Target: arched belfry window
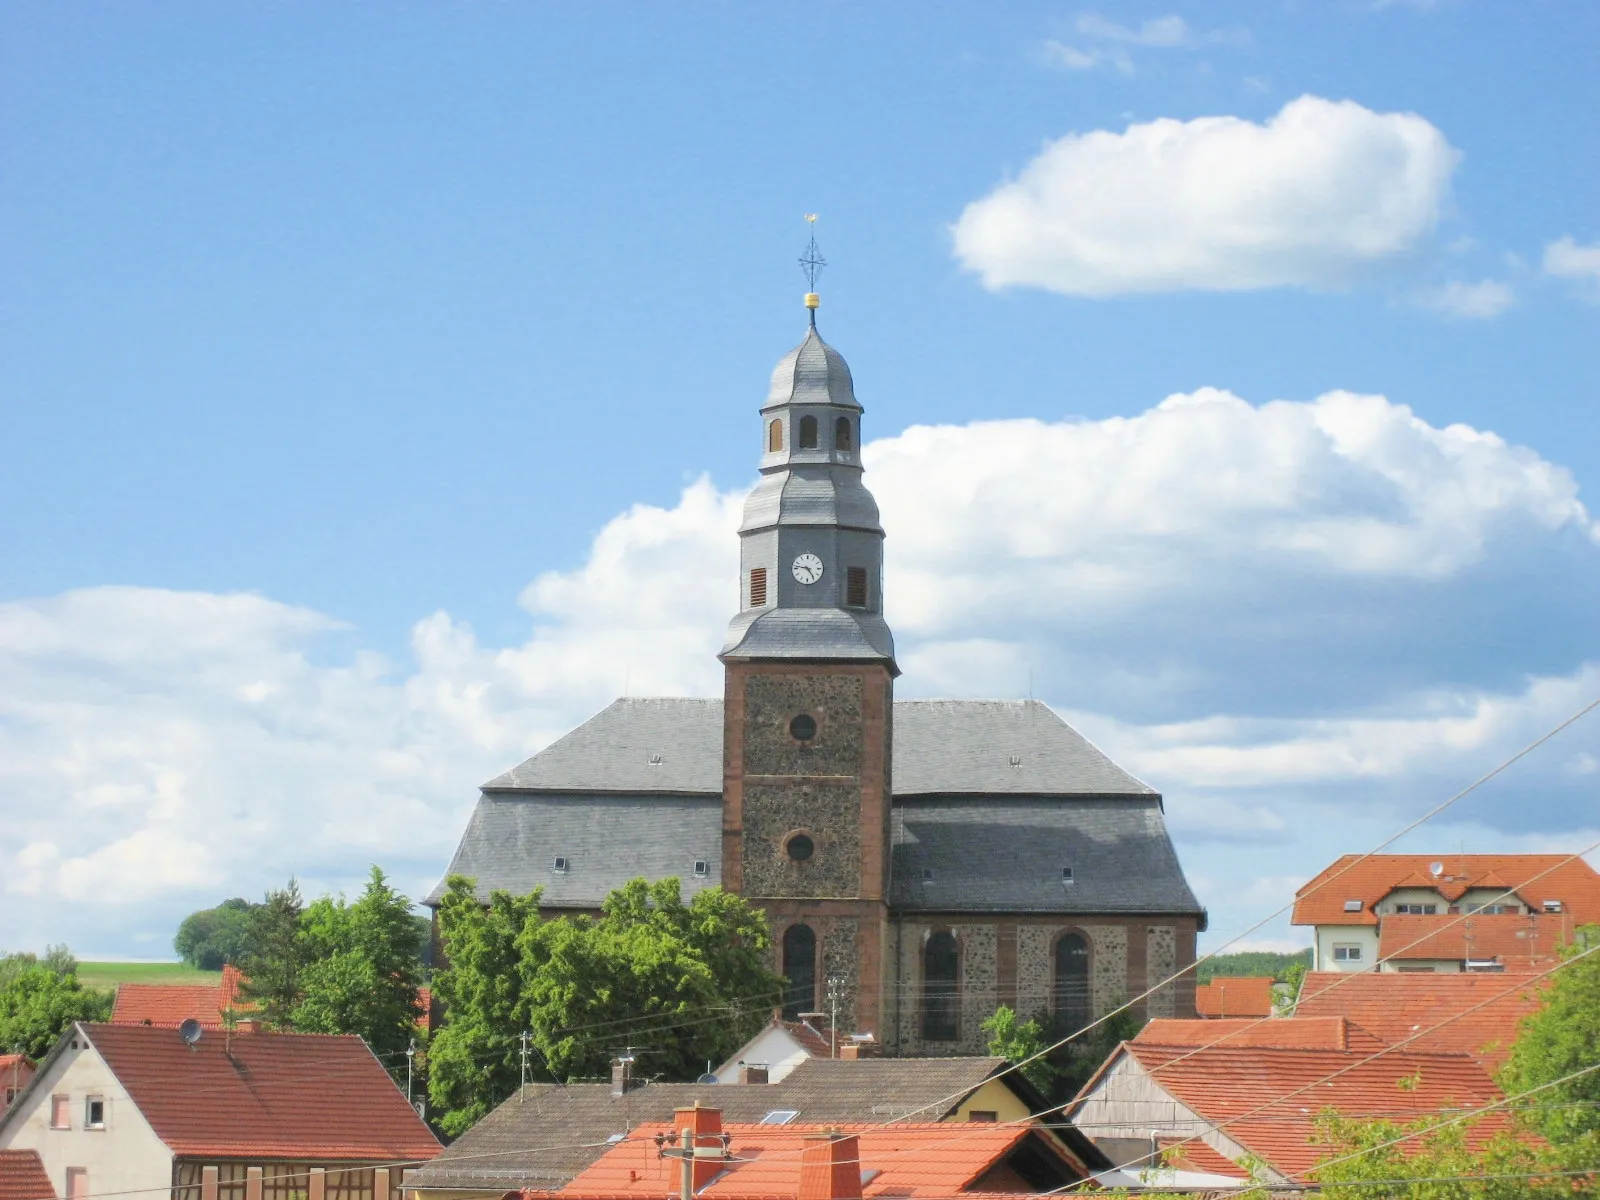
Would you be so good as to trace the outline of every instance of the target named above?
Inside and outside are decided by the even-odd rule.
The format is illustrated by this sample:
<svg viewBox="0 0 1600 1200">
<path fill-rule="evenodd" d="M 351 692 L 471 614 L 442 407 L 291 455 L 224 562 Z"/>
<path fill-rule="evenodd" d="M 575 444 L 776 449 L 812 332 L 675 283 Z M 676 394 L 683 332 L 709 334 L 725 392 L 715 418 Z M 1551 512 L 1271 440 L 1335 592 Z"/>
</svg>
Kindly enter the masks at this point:
<svg viewBox="0 0 1600 1200">
<path fill-rule="evenodd" d="M 784 999 L 784 1016 L 792 1020 L 801 1013 L 816 1011 L 815 967 L 816 963 L 816 938 L 814 930 L 806 924 L 794 924 L 784 931 L 782 942 L 782 972 L 786 980 Z"/>
<path fill-rule="evenodd" d="M 808 415 L 800 418 L 798 428 L 798 445 L 800 449 L 816 449 L 818 445 L 818 423 L 816 417 Z"/>
<path fill-rule="evenodd" d="M 783 448 L 783 423 L 781 419 L 774 419 L 768 425 L 767 448 L 768 452 L 780 452 Z"/>
<path fill-rule="evenodd" d="M 841 451 L 849 451 L 853 449 L 853 438 L 851 422 L 848 417 L 839 417 L 835 424 L 835 449 Z"/>
<path fill-rule="evenodd" d="M 959 954 L 957 942 L 953 934 L 941 931 L 931 935 L 924 946 L 923 959 L 923 1039 L 930 1041 L 955 1041 L 959 1036 L 959 993 L 958 982 Z"/>
<path fill-rule="evenodd" d="M 1055 944 L 1053 1008 L 1059 1028 L 1063 1034 L 1077 1032 L 1087 1025 L 1090 1019 L 1089 966 L 1089 949 L 1087 941 L 1081 934 L 1071 932 L 1060 935 Z"/>
</svg>

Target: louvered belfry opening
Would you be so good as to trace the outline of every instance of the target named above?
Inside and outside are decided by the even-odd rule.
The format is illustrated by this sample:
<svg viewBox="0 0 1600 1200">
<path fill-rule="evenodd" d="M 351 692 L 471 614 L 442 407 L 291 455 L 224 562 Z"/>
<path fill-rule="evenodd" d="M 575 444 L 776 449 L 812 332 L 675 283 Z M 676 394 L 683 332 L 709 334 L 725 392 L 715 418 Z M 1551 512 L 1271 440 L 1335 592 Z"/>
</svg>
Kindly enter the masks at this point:
<svg viewBox="0 0 1600 1200">
<path fill-rule="evenodd" d="M 772 453 L 781 452 L 783 448 L 783 423 L 781 419 L 775 419 L 769 422 L 767 451 Z"/>
<path fill-rule="evenodd" d="M 767 569 L 763 567 L 753 568 L 750 574 L 750 602 L 749 607 L 754 608 L 764 607 L 767 603 Z"/>
<path fill-rule="evenodd" d="M 800 449 L 818 449 L 818 423 L 815 416 L 807 415 L 801 417 L 799 423 L 798 445 Z"/>
<path fill-rule="evenodd" d="M 848 567 L 846 579 L 846 607 L 866 608 L 868 604 L 867 570 L 863 567 Z"/>
</svg>

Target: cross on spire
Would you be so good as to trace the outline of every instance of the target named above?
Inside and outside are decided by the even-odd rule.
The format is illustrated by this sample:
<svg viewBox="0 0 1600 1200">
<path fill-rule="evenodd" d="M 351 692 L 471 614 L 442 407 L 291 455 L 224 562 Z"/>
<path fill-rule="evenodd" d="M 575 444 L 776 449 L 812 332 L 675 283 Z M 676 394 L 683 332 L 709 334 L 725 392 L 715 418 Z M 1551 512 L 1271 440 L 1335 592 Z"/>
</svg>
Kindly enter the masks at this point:
<svg viewBox="0 0 1600 1200">
<path fill-rule="evenodd" d="M 811 234 L 803 255 L 798 261 L 808 281 L 808 292 L 805 299 L 806 306 L 810 311 L 812 324 L 815 325 L 815 312 L 819 302 L 816 292 L 816 280 L 822 269 L 827 266 L 827 262 L 820 252 L 815 235 L 816 213 L 807 213 L 805 219 L 811 227 Z"/>
</svg>

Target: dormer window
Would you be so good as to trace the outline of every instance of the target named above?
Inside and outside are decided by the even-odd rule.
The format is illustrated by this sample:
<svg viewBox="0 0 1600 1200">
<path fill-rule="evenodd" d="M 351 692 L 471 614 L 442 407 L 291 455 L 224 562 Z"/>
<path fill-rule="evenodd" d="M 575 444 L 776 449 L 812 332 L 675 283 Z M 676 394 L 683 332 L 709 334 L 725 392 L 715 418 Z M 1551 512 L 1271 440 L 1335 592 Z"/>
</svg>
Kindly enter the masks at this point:
<svg viewBox="0 0 1600 1200">
<path fill-rule="evenodd" d="M 554 856 L 552 860 L 552 869 L 555 873 L 562 874 L 567 873 L 569 866 L 569 861 L 567 857 L 563 856 Z"/>
<path fill-rule="evenodd" d="M 1073 867 L 1064 865 L 1061 869 L 1061 881 L 1063 885 L 1071 885 L 1074 881 L 1074 874 Z"/>
<path fill-rule="evenodd" d="M 693 873 L 696 878 L 706 878 L 709 873 L 709 864 L 708 860 L 696 860 L 694 863 Z"/>
<path fill-rule="evenodd" d="M 808 415 L 800 418 L 798 429 L 798 447 L 803 450 L 818 448 L 818 423 L 816 417 Z"/>
<path fill-rule="evenodd" d="M 1563 902 L 1560 900 L 1544 900 L 1542 903 L 1542 909 L 1544 913 L 1557 914 L 1563 912 Z"/>
<path fill-rule="evenodd" d="M 781 419 L 774 419 L 769 423 L 767 433 L 767 450 L 771 453 L 781 452 L 783 448 L 783 423 Z"/>
<path fill-rule="evenodd" d="M 853 433 L 850 419 L 846 417 L 839 417 L 835 424 L 835 450 L 847 452 L 853 450 Z"/>
</svg>

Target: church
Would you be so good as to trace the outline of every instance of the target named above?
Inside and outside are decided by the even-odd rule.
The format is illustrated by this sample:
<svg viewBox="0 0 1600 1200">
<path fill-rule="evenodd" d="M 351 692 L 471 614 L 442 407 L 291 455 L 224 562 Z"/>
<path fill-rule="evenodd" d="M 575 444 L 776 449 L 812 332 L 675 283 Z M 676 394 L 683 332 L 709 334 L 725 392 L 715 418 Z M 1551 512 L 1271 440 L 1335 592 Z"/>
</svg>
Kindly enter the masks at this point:
<svg viewBox="0 0 1600 1200">
<path fill-rule="evenodd" d="M 741 526 L 740 603 L 719 656 L 726 670 L 723 699 L 622 698 L 531 758 L 485 784 L 446 874 L 473 876 L 484 900 L 493 889 L 525 894 L 539 886 L 548 912 L 596 911 L 607 892 L 636 876 L 680 878 L 686 896 L 719 884 L 767 912 L 790 1015 L 838 1005 L 840 1031 L 869 1035 L 891 1056 L 983 1053 L 982 1023 L 1001 1004 L 1073 1029 L 1191 964 L 1207 916 L 1186 882 L 1165 825 L 1162 799 L 1036 700 L 895 700 L 896 657 L 883 594 L 884 531 L 860 461 L 863 414 L 846 361 L 816 331 L 817 294 L 806 294 L 811 323 L 802 342 L 779 361 L 760 415 L 760 481 L 747 499 Z M 1149 1016 L 1194 1016 L 1192 975 L 1156 991 L 1138 1006 Z M 438 906 L 443 882 L 425 901 Z"/>
</svg>

